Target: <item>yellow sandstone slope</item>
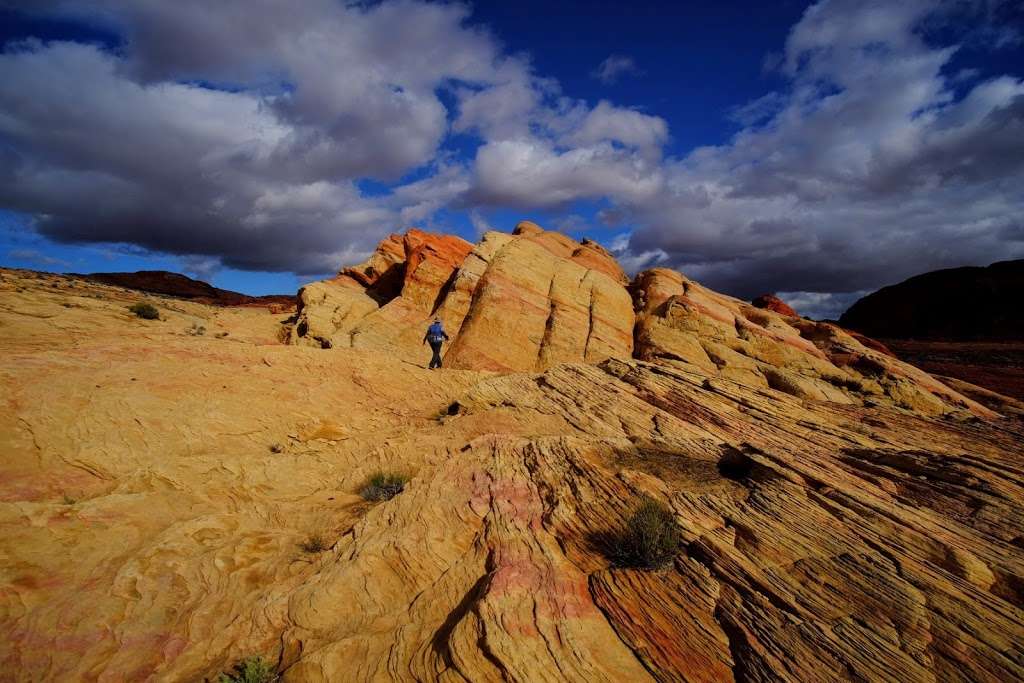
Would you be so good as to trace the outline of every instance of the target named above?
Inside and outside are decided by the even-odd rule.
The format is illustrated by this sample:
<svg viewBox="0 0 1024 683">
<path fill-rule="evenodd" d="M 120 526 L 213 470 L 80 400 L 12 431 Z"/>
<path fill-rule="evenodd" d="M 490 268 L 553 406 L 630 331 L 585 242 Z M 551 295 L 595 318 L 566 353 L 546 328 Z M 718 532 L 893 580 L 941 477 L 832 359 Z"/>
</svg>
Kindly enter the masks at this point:
<svg viewBox="0 0 1024 683">
<path fill-rule="evenodd" d="M 256 308 L 219 308 L 153 297 L 162 319 L 140 320 L 126 310 L 141 294 L 58 276 L 0 270 L 0 582 L 0 680 L 197 681 L 214 678 L 243 657 L 261 655 L 287 681 L 437 680 L 514 681 L 1019 680 L 1024 673 L 1024 434 L 1018 405 L 986 394 L 986 408 L 910 366 L 867 348 L 837 328 L 751 307 L 663 269 L 640 274 L 631 284 L 602 249 L 524 224 L 512 235 L 491 232 L 476 246 L 423 233 L 392 238 L 369 262 L 304 290 L 293 317 Z M 684 543 L 671 563 L 655 571 L 615 566 L 606 547 L 645 495 L 669 504 Z M 427 372 L 422 323 L 440 314 L 453 337 L 444 370 Z M 405 491 L 385 502 L 364 502 L 358 490 L 375 470 L 408 474 Z"/>
</svg>

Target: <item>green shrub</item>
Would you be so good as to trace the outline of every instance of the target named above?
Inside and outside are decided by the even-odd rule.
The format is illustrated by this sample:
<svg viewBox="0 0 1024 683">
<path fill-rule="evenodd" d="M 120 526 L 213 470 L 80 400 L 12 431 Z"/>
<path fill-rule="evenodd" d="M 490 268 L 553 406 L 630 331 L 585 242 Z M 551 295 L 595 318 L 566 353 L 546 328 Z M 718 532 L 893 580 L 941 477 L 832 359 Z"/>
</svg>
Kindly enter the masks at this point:
<svg viewBox="0 0 1024 683">
<path fill-rule="evenodd" d="M 128 310 L 135 314 L 139 318 L 150 320 L 154 320 L 159 319 L 159 312 L 157 308 L 148 302 L 139 302 L 128 307 Z"/>
<path fill-rule="evenodd" d="M 260 656 L 248 657 L 237 664 L 231 672 L 221 674 L 217 683 L 272 683 L 279 679 L 269 665 Z"/>
<path fill-rule="evenodd" d="M 682 544 L 682 539 L 671 509 L 665 504 L 645 496 L 619 532 L 613 536 L 609 545 L 609 553 L 613 561 L 620 566 L 653 569 L 662 567 L 672 561 Z"/>
<path fill-rule="evenodd" d="M 366 501 L 382 501 L 389 500 L 402 492 L 409 478 L 404 474 L 392 472 L 388 473 L 380 471 L 372 474 L 360 489 L 360 494 Z"/>
<path fill-rule="evenodd" d="M 329 547 L 322 535 L 318 534 L 312 535 L 301 543 L 300 542 L 300 547 L 304 552 L 312 554 L 320 553 L 324 551 Z"/>
</svg>

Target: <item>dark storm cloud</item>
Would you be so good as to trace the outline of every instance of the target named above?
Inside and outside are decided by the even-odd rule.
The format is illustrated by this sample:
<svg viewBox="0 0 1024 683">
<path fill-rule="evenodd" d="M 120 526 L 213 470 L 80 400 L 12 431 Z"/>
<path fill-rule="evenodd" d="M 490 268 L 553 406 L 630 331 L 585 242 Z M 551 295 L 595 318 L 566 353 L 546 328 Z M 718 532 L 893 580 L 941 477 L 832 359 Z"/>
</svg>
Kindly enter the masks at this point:
<svg viewBox="0 0 1024 683">
<path fill-rule="evenodd" d="M 321 273 L 359 256 L 387 232 L 430 217 L 442 207 L 505 203 L 529 209 L 615 192 L 639 199 L 653 187 L 644 168 L 656 169 L 668 128 L 663 120 L 601 101 L 596 107 L 562 96 L 556 82 L 535 76 L 525 58 L 505 56 L 486 32 L 466 26 L 467 6 L 393 0 L 365 5 L 319 0 L 296 3 L 261 0 L 148 2 L 144 0 L 49 0 L 32 5 L 35 13 L 98 23 L 124 38 L 117 50 L 72 43 L 28 41 L 8 47 L 0 57 L 0 153 L 4 158 L 0 206 L 33 214 L 38 230 L 58 241 L 124 242 L 175 254 L 217 258 L 236 268 Z M 443 148 L 452 115 L 455 131 L 477 135 L 483 142 L 476 160 L 452 158 Z M 358 189 L 361 178 L 385 181 L 389 191 L 366 196 Z M 438 95 L 444 89 L 454 96 L 458 109 L 449 113 Z M 418 168 L 420 180 L 395 187 L 396 179 Z"/>
<path fill-rule="evenodd" d="M 773 93 L 749 108 L 757 114 L 740 118 L 749 123 L 725 146 L 698 149 L 685 158 L 665 165 L 665 188 L 649 201 L 630 205 L 638 225 L 629 246 L 636 253 L 661 253 L 666 261 L 713 286 L 746 298 L 763 292 L 788 291 L 822 311 L 845 297 L 832 297 L 831 302 L 803 294 L 852 292 L 873 289 L 931 269 L 1024 256 L 1024 245 L 1011 239 L 1014 219 L 1024 208 L 1024 81 L 1005 75 L 974 82 L 961 99 L 954 96 L 953 77 L 945 73 L 956 47 L 927 44 L 919 34 L 923 25 L 941 25 L 951 4 L 928 2 L 887 3 L 834 0 L 814 4 L 790 34 L 782 64 L 792 83 L 786 94 Z"/>
<path fill-rule="evenodd" d="M 48 2 L 34 6 L 35 11 L 104 23 L 124 34 L 125 44 L 114 53 L 94 45 L 30 40 L 9 46 L 0 57 L 0 151 L 4 160 L 0 205 L 36 216 L 37 229 L 58 241 L 121 241 L 171 253 L 212 256 L 240 268 L 322 273 L 363 251 L 430 200 L 421 187 L 377 197 L 362 196 L 355 181 L 362 178 L 390 179 L 434 161 L 446 131 L 446 111 L 436 92 L 449 78 L 475 82 L 485 89 L 503 68 L 503 59 L 485 34 L 464 28 L 465 7 L 390 1 L 362 9 L 327 0 L 301 3 L 253 2 Z"/>
<path fill-rule="evenodd" d="M 197 273 L 223 263 L 237 268 L 322 273 L 365 254 L 384 233 L 430 218 L 443 208 L 469 209 L 475 225 L 487 224 L 475 207 L 505 206 L 528 212 L 600 200 L 604 219 L 633 233 L 616 239 L 615 251 L 629 269 L 668 264 L 740 297 L 782 290 L 814 310 L 830 311 L 853 294 L 936 268 L 1024 256 L 1019 220 L 1024 206 L 1024 83 L 1016 76 L 953 69 L 957 40 L 1011 45 L 1020 35 L 995 26 L 1008 2 L 824 0 L 809 7 L 773 63 L 788 85 L 728 114 L 741 128 L 727 144 L 695 149 L 680 158 L 665 158 L 669 124 L 658 116 L 604 101 L 592 104 L 566 96 L 555 81 L 534 73 L 527 57 L 506 55 L 488 33 L 466 25 L 466 6 L 393 0 L 376 3 L 246 1 L 48 0 L 32 4 L 33 12 L 100 23 L 124 38 L 116 50 L 76 43 L 25 41 L 0 53 L 0 206 L 31 214 L 38 230 L 58 241 L 121 242 L 190 257 Z M 446 147 L 450 131 L 479 141 L 478 148 L 460 154 Z M 362 192 L 366 178 L 384 182 L 384 191 Z"/>
</svg>

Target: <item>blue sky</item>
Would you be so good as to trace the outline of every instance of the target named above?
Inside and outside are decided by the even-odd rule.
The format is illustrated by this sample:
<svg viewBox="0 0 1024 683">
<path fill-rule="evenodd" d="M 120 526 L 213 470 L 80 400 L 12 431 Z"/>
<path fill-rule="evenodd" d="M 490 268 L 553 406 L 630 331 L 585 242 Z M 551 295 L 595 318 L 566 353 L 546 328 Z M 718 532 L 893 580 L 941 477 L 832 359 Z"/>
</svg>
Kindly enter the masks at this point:
<svg viewBox="0 0 1024 683">
<path fill-rule="evenodd" d="M 383 235 L 414 225 L 475 239 L 483 228 L 509 229 L 522 218 L 606 243 L 630 270 L 656 265 L 675 267 L 709 285 L 744 298 L 765 291 L 783 292 L 806 315 L 832 316 L 865 292 L 925 270 L 1024 256 L 1023 186 L 1024 46 L 1020 2 L 912 0 L 902 3 L 843 0 L 764 3 L 543 2 L 446 4 L 391 0 L 351 8 L 333 0 L 311 0 L 297 9 L 273 0 L 174 3 L 49 1 L 0 4 L 0 163 L 0 265 L 59 271 L 177 270 L 203 277 L 218 286 L 254 294 L 284 292 L 362 258 Z"/>
</svg>

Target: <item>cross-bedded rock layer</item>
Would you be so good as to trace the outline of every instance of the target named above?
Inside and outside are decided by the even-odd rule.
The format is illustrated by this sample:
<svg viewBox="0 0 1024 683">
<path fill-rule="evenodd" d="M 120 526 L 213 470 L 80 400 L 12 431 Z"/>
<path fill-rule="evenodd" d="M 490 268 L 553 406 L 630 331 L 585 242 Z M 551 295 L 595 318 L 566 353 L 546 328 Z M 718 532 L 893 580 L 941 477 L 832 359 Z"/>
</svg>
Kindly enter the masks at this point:
<svg viewBox="0 0 1024 683">
<path fill-rule="evenodd" d="M 125 309 L 139 297 L 123 290 L 51 276 L 0 270 L 0 449 L 0 680 L 210 680 L 243 657 L 260 654 L 287 681 L 836 681 L 1021 680 L 1024 676 L 1024 436 L 1021 405 L 962 383 L 953 389 L 830 326 L 788 317 L 716 294 L 672 271 L 650 270 L 629 283 L 602 249 L 523 224 L 514 235 L 489 233 L 477 246 L 416 232 L 387 241 L 367 263 L 304 289 L 301 315 L 287 324 L 262 309 L 227 309 L 161 299 L 161 320 L 138 320 Z M 685 542 L 668 567 L 651 572 L 614 566 L 605 546 L 644 495 L 668 504 Z M 454 338 L 444 371 L 426 371 L 421 322 L 441 314 Z M 357 494 L 363 481 L 378 469 L 411 477 L 403 492 L 388 502 L 367 503 Z M 327 549 L 308 553 L 300 546 L 318 534 Z"/>
<path fill-rule="evenodd" d="M 381 349 L 411 357 L 419 353 L 424 329 L 433 317 L 441 318 L 453 339 L 444 358 L 449 367 L 498 371 L 540 371 L 562 362 L 599 362 L 607 358 L 673 359 L 689 363 L 708 373 L 759 388 L 771 388 L 803 398 L 849 403 L 881 401 L 936 414 L 965 409 L 991 417 L 990 411 L 935 379 L 831 324 L 810 321 L 779 310 L 755 306 L 709 290 L 668 268 L 643 271 L 631 283 L 609 252 L 590 240 L 579 242 L 524 221 L 511 234 L 488 232 L 475 247 L 457 238 L 414 231 L 386 239 L 366 263 L 342 271 L 336 279 L 307 285 L 300 293 L 301 307 L 290 336 L 293 342 L 318 346 Z"/>
</svg>

